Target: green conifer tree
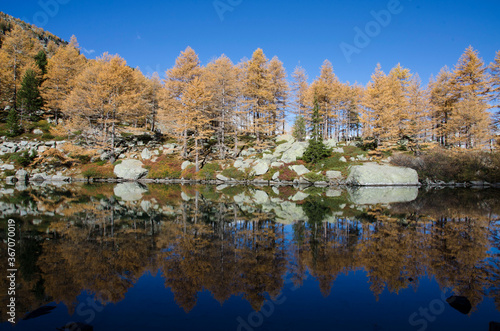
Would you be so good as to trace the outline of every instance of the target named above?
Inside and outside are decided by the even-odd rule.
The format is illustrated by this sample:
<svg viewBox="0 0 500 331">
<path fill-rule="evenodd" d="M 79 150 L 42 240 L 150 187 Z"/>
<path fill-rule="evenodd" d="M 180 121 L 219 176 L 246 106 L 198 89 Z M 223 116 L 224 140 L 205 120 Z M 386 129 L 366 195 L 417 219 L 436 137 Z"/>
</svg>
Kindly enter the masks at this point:
<svg viewBox="0 0 500 331">
<path fill-rule="evenodd" d="M 19 117 L 16 109 L 12 108 L 9 112 L 6 121 L 7 126 L 8 130 L 8 135 L 12 137 L 16 136 L 22 133 L 22 129 L 20 125 Z"/>
<path fill-rule="evenodd" d="M 325 146 L 322 139 L 320 129 L 320 125 L 322 121 L 321 117 L 319 113 L 319 101 L 315 98 L 311 121 L 311 138 L 308 145 L 303 157 L 303 160 L 309 163 L 315 162 L 331 155 L 332 151 Z"/>
<path fill-rule="evenodd" d="M 38 80 L 35 71 L 29 68 L 24 75 L 20 90 L 19 91 L 17 97 L 17 105 L 20 110 L 21 108 L 21 117 L 29 117 L 33 119 L 35 112 L 42 108 L 43 104 L 43 100 L 40 93 L 39 89 Z"/>
</svg>

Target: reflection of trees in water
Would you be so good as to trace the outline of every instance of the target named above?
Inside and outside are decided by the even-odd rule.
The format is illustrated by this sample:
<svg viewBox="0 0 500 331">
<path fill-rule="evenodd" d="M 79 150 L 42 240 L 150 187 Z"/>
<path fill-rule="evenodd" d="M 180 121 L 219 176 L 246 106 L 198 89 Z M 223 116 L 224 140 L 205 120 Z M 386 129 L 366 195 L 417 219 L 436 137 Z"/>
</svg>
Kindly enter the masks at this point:
<svg viewBox="0 0 500 331">
<path fill-rule="evenodd" d="M 302 204 L 309 222 L 297 222 L 291 226 L 291 242 L 286 239 L 285 226 L 273 222 L 273 215 L 262 211 L 257 205 L 251 213 L 230 201 L 213 201 L 194 191 L 189 203 L 178 198 L 170 202 L 171 213 L 168 217 L 154 209 L 104 196 L 81 199 L 65 211 L 65 217 L 52 222 L 44 235 L 26 231 L 22 240 L 19 297 L 23 304 L 22 309 L 29 310 L 49 301 L 63 302 L 73 311 L 79 294 L 84 290 L 97 296 L 102 302 L 119 302 L 143 273 L 161 271 L 167 287 L 171 288 L 177 303 L 188 312 L 196 305 L 198 292 L 208 290 L 221 304 L 236 294 L 249 301 L 254 309 L 259 309 L 268 296 L 278 296 L 284 285 L 284 276 L 288 272 L 294 284 L 300 286 L 309 272 L 319 282 L 322 295 L 329 296 L 337 276 L 356 270 L 366 270 L 372 291 L 377 298 L 385 289 L 396 293 L 405 288 L 418 288 L 418 279 L 426 275 L 435 277 L 442 288 L 451 288 L 456 294 L 466 296 L 475 308 L 486 297 L 492 297 L 500 309 L 499 257 L 496 251 L 489 252 L 490 246 L 498 246 L 500 225 L 495 220 L 499 212 L 492 197 L 458 197 L 429 193 L 410 203 L 393 204 L 390 208 L 375 206 L 365 208 L 363 219 L 338 217 L 337 221 L 323 222 L 332 212 L 324 198 L 310 198 Z M 180 191 L 170 190 L 162 194 L 152 191 L 151 204 L 160 201 L 165 209 L 165 195 L 178 197 Z M 2 278 L 0 289 L 4 294 L 7 284 Z M 6 254 L 2 248 L 0 259 Z"/>
</svg>

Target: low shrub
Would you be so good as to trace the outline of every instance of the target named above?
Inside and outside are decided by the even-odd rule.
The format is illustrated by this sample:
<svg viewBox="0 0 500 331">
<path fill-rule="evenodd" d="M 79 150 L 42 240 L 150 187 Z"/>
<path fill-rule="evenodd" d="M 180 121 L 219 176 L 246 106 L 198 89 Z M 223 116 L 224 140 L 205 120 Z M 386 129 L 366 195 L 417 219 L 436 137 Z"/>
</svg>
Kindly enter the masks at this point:
<svg viewBox="0 0 500 331">
<path fill-rule="evenodd" d="M 376 150 L 378 146 L 378 143 L 376 139 L 365 139 L 356 143 L 356 147 L 357 147 L 363 150 L 363 151 Z"/>
<path fill-rule="evenodd" d="M 269 181 L 272 180 L 272 179 L 275 174 L 275 173 L 279 171 L 279 169 L 275 168 L 270 168 L 268 172 L 265 174 L 264 174 L 262 178 L 265 180 Z"/>
<path fill-rule="evenodd" d="M 216 179 L 217 172 L 221 170 L 220 164 L 216 163 L 208 163 L 197 173 L 197 178 L 203 180 L 212 180 Z"/>
<path fill-rule="evenodd" d="M 182 168 L 181 170 L 182 161 L 176 158 L 171 157 L 163 155 L 161 156 L 154 162 L 149 161 L 145 162 L 145 166 L 149 168 L 148 178 L 159 178 L 163 179 L 164 178 L 177 179 L 181 178 Z"/>
<path fill-rule="evenodd" d="M 9 161 L 14 162 L 14 164 L 18 166 L 27 167 L 32 164 L 34 160 L 38 157 L 36 150 L 30 150 L 32 151 L 28 151 L 13 153 L 11 153 L 7 159 Z"/>
<path fill-rule="evenodd" d="M 88 179 L 92 178 L 95 179 L 116 178 L 116 177 L 113 171 L 114 169 L 112 165 L 108 164 L 103 166 L 99 166 L 96 164 L 86 164 L 88 165 L 84 165 L 81 169 L 81 173 L 84 178 Z"/>
<path fill-rule="evenodd" d="M 393 156 L 391 162 L 394 165 L 412 168 L 418 172 L 420 179 L 439 180 L 447 182 L 454 181 L 460 182 L 477 181 L 500 182 L 500 153 L 493 153 L 482 151 L 454 151 L 437 148 L 426 153 L 418 157 L 412 155 L 401 153 Z"/>
<path fill-rule="evenodd" d="M 312 182 L 327 181 L 328 181 L 328 178 L 322 174 L 320 173 L 310 172 L 306 174 L 303 177 Z"/>
<path fill-rule="evenodd" d="M 82 155 L 78 154 L 80 155 L 75 155 L 74 158 L 78 160 L 83 164 L 85 164 L 90 163 L 91 157 L 90 155 Z"/>
<path fill-rule="evenodd" d="M 181 178 L 183 178 L 187 180 L 191 180 L 196 179 L 196 168 L 194 165 L 190 165 L 185 169 L 183 170 L 181 174 Z"/>
<path fill-rule="evenodd" d="M 280 167 L 279 170 L 280 174 L 278 178 L 282 181 L 293 181 L 297 176 L 296 172 L 290 169 L 289 168 L 287 165 Z"/>
<path fill-rule="evenodd" d="M 246 173 L 237 169 L 238 168 L 230 167 L 228 168 L 227 168 L 222 171 L 222 175 L 228 178 L 234 179 L 237 180 L 245 180 L 246 178 Z"/>
</svg>

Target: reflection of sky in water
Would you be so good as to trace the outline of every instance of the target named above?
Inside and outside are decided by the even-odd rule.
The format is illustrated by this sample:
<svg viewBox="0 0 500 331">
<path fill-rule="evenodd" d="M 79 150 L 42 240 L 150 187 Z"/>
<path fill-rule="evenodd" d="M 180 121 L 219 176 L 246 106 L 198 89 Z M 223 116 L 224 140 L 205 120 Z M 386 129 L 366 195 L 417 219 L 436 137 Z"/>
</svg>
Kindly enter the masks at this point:
<svg viewBox="0 0 500 331">
<path fill-rule="evenodd" d="M 401 291 L 398 295 L 385 291 L 377 301 L 369 289 L 365 271 L 356 271 L 337 277 L 331 294 L 327 297 L 322 297 L 315 279 L 309 276 L 301 288 L 293 290 L 293 284 L 288 284 L 282 292 L 285 301 L 279 305 L 274 305 L 274 310 L 270 317 L 266 317 L 262 326 L 254 329 L 259 330 L 416 330 L 420 328 L 409 324 L 409 317 L 422 307 L 426 308 L 435 300 L 440 300 L 442 291 L 433 279 L 422 279 L 417 292 L 410 288 Z M 141 277 L 134 287 L 127 292 L 125 299 L 115 304 L 108 304 L 102 312 L 95 312 L 95 317 L 92 323 L 94 330 L 236 330 L 241 322 L 238 317 L 247 318 L 253 311 L 249 304 L 239 296 L 233 296 L 221 306 L 207 290 L 198 294 L 198 304 L 193 310 L 187 313 L 175 303 L 173 295 L 169 289 L 165 289 L 161 275 L 154 277 L 148 274 Z M 485 299 L 472 316 L 463 315 L 446 304 L 443 313 L 435 317 L 435 321 L 428 324 L 428 330 L 488 330 L 489 320 L 500 318 L 500 313 L 496 310 L 492 299 Z M 52 313 L 29 321 L 21 321 L 16 328 L 5 327 L 9 330 L 54 330 L 54 326 L 60 327 L 70 321 L 82 321 L 93 316 L 94 312 L 88 304 L 82 308 L 82 316 L 68 315 L 66 307 L 60 303 Z M 83 292 L 78 298 L 80 305 L 93 297 Z"/>
<path fill-rule="evenodd" d="M 84 263 L 85 254 L 80 255 L 79 248 L 95 252 L 102 248 L 107 257 L 94 256 L 98 261 L 109 259 L 110 274 L 94 276 L 105 278 L 115 277 L 123 282 L 123 296 L 104 307 L 94 301 L 96 297 L 92 290 L 79 288 L 72 310 L 61 303 L 49 314 L 20 323 L 14 328 L 5 323 L 0 325 L 1 330 L 53 330 L 71 321 L 88 322 L 96 330 L 418 330 L 427 322 L 427 330 L 488 330 L 489 321 L 500 321 L 500 314 L 493 299 L 499 300 L 499 228 L 498 191 L 444 190 L 440 192 L 420 192 L 417 198 L 414 191 L 404 190 L 400 199 L 393 188 L 339 192 L 330 197 L 320 190 L 306 191 L 307 199 L 291 203 L 297 192 L 286 189 L 273 196 L 272 191 L 236 191 L 239 203 L 220 192 L 200 190 L 199 199 L 189 187 L 168 191 L 164 200 L 155 187 L 141 187 L 141 193 L 127 201 L 111 198 L 114 186 L 108 185 L 93 191 L 89 189 L 66 192 L 61 188 L 51 199 L 57 218 L 23 212 L 22 217 L 5 214 L 1 216 L 25 219 L 39 231 L 40 245 L 51 250 L 58 247 L 75 255 L 74 261 L 60 261 L 62 267 Z M 181 263 L 153 263 L 148 260 L 174 260 L 192 263 L 215 262 L 214 268 L 230 267 L 224 262 L 232 248 L 237 256 L 247 249 L 249 254 L 262 259 L 265 268 L 259 272 L 257 263 L 249 269 L 244 258 L 236 259 L 239 281 L 248 277 L 261 280 L 270 289 L 281 291 L 281 302 L 275 304 L 265 290 L 265 301 L 261 313 L 256 313 L 242 291 L 259 291 L 259 287 L 234 286 L 224 302 L 214 299 L 224 294 L 224 288 L 216 295 L 210 291 L 207 277 L 217 277 L 217 269 L 199 273 L 201 285 L 195 288 L 195 304 L 188 309 L 177 301 L 183 290 L 182 280 L 195 282 L 199 279 L 186 278 Z M 24 206 L 41 210 L 39 191 L 0 198 L 3 214 Z M 461 314 L 442 299 L 459 294 L 468 281 L 476 296 L 470 316 Z M 137 271 L 117 270 L 120 250 L 126 250 L 128 244 L 130 252 L 139 251 L 147 266 Z M 64 268 L 47 269 L 45 274 L 36 273 L 34 277 L 51 277 L 71 285 L 73 279 L 64 277 Z M 429 323 L 419 311 L 433 306 L 443 308 Z M 279 220 L 292 226 L 268 222 L 279 215 L 309 219 L 309 223 L 288 219 Z M 50 227 L 59 229 L 58 240 L 44 241 L 43 236 L 51 237 Z M 255 235 L 265 237 L 266 231 L 276 234 L 275 240 L 264 239 L 254 244 Z M 293 280 L 300 266 L 303 266 L 302 284 L 295 286 Z M 82 222 L 82 213 L 94 212 L 91 222 Z M 198 248 L 191 246 L 193 238 L 204 239 Z M 226 253 L 221 261 L 213 260 L 219 250 Z M 276 281 L 272 276 L 285 279 L 283 284 L 269 285 Z M 64 203 L 64 197 L 73 195 L 79 199 Z M 179 239 L 186 237 L 189 245 L 181 247 Z M 29 227 L 22 232 L 29 237 L 34 229 Z M 50 204 L 46 203 L 42 207 L 51 214 Z M 231 282 L 222 282 L 219 286 L 232 286 Z M 147 244 L 155 249 L 141 250 Z M 107 270 L 108 266 L 100 265 L 98 270 Z M 56 214 L 66 209 L 65 217 Z M 41 250 L 42 258 L 49 252 Z M 265 314 L 266 307 L 273 311 Z M 55 270 L 61 274 L 49 274 Z"/>
</svg>

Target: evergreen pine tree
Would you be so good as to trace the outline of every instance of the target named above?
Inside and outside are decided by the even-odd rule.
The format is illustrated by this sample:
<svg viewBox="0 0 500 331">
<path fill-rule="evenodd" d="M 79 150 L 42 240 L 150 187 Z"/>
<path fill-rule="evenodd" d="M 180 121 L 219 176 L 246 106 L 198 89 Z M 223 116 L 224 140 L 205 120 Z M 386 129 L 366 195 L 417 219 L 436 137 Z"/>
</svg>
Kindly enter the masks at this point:
<svg viewBox="0 0 500 331">
<path fill-rule="evenodd" d="M 25 73 L 22 81 L 21 88 L 18 93 L 17 98 L 17 104 L 20 109 L 27 114 L 24 116 L 33 116 L 36 111 L 40 109 L 43 105 L 43 101 L 38 87 L 38 80 L 35 71 L 29 68 Z"/>
<path fill-rule="evenodd" d="M 22 133 L 22 129 L 20 125 L 19 118 L 18 114 L 16 109 L 12 108 L 9 112 L 6 121 L 7 121 L 8 135 L 12 137 L 16 136 Z"/>
<path fill-rule="evenodd" d="M 311 121 L 311 138 L 308 145 L 303 157 L 303 160 L 309 163 L 315 162 L 331 155 L 331 151 L 324 145 L 320 130 L 321 121 L 322 121 L 319 111 L 319 102 L 315 98 Z"/>
<path fill-rule="evenodd" d="M 41 76 L 39 80 L 38 79 L 38 84 L 40 87 L 45 79 L 45 75 L 47 74 L 47 67 L 48 61 L 46 53 L 42 50 L 40 50 L 34 58 L 37 65 L 41 72 Z"/>
<path fill-rule="evenodd" d="M 295 139 L 299 141 L 304 141 L 306 137 L 306 121 L 304 117 L 300 115 L 296 118 L 293 128 L 293 130 L 292 134 Z"/>
</svg>

